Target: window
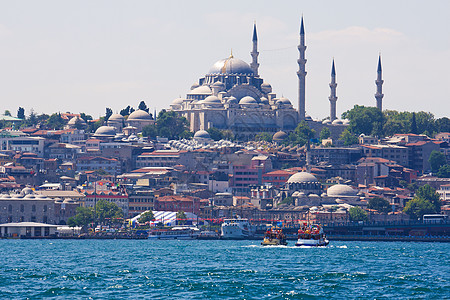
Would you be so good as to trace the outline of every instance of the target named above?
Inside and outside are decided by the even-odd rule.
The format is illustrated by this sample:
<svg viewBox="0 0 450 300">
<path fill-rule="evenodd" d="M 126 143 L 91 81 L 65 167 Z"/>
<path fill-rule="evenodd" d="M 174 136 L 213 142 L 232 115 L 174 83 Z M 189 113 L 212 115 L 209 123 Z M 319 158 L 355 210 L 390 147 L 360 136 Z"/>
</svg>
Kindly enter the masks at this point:
<svg viewBox="0 0 450 300">
<path fill-rule="evenodd" d="M 36 212 L 36 205 L 32 205 L 32 212 Z"/>
<path fill-rule="evenodd" d="M 12 207 L 11 203 L 8 207 L 8 211 L 11 212 L 12 212 Z"/>
<path fill-rule="evenodd" d="M 20 211 L 23 212 L 24 212 L 24 206 L 22 203 L 20 206 Z"/>
<path fill-rule="evenodd" d="M 47 205 L 44 205 L 43 207 L 43 211 L 46 212 L 47 212 Z"/>
</svg>

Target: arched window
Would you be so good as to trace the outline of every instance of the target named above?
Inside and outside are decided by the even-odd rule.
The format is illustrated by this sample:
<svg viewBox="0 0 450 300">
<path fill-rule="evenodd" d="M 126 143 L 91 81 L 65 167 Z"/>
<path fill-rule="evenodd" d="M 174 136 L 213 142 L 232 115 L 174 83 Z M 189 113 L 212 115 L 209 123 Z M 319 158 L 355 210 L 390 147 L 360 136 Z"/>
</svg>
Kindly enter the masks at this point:
<svg viewBox="0 0 450 300">
<path fill-rule="evenodd" d="M 46 212 L 47 212 L 47 205 L 44 205 L 43 207 L 43 211 Z"/>
<path fill-rule="evenodd" d="M 32 205 L 32 212 L 36 212 L 36 205 Z"/>
<path fill-rule="evenodd" d="M 9 212 L 12 212 L 12 206 L 13 205 L 9 204 L 8 209 Z"/>
<path fill-rule="evenodd" d="M 24 212 L 24 206 L 22 203 L 20 206 L 20 211 L 23 212 Z"/>
</svg>

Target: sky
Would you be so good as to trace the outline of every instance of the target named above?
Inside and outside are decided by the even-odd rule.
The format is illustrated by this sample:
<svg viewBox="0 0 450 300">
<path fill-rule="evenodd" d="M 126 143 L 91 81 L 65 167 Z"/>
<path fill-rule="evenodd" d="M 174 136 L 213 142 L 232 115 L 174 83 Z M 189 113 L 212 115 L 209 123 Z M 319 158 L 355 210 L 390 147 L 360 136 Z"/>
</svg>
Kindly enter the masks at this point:
<svg viewBox="0 0 450 300">
<path fill-rule="evenodd" d="M 450 104 L 450 1 L 381 0 L 377 1 L 233 1 L 136 1 L 99 1 L 12 1 L 0 0 L 0 113 L 9 110 L 15 116 L 19 106 L 26 108 L 24 113 L 83 112 L 96 118 L 105 114 L 106 106 L 117 112 L 129 105 L 136 107 L 142 99 L 152 111 L 167 108 L 174 99 L 186 95 L 193 83 L 205 75 L 216 61 L 228 57 L 231 51 L 235 57 L 251 63 L 253 23 L 258 27 L 260 76 L 271 85 L 277 96 L 288 97 L 297 109 L 298 99 L 298 51 L 300 18 L 304 17 L 306 36 L 306 113 L 319 120 L 329 116 L 329 106 L 331 61 L 335 59 L 337 78 L 337 111 L 339 115 L 356 105 L 375 106 L 375 84 L 378 56 L 381 52 L 383 71 L 383 109 L 403 111 L 428 111 L 439 117 L 449 116 Z"/>
</svg>

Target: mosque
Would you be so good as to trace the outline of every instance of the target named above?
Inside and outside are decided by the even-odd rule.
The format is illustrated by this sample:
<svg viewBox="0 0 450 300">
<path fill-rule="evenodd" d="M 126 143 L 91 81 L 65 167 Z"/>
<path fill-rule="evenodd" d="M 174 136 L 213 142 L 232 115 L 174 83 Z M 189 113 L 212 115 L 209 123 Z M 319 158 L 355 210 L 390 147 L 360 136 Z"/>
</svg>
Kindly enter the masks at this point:
<svg viewBox="0 0 450 300">
<path fill-rule="evenodd" d="M 170 104 L 170 109 L 185 117 L 189 122 L 191 131 L 207 130 L 212 127 L 231 130 L 237 138 L 244 139 L 255 134 L 263 132 L 284 134 L 293 131 L 299 122 L 304 121 L 318 134 L 325 126 L 330 130 L 332 137 L 337 138 L 348 125 L 348 120 L 339 120 L 336 115 L 336 103 L 338 98 L 336 94 L 336 73 L 333 59 L 332 66 L 330 87 L 331 91 L 329 99 L 330 103 L 330 113 L 329 118 L 323 120 L 314 120 L 306 114 L 305 88 L 306 84 L 306 52 L 304 23 L 302 17 L 300 30 L 299 59 L 297 60 L 299 67 L 297 74 L 298 78 L 298 111 L 294 108 L 290 100 L 283 97 L 278 98 L 271 85 L 263 80 L 259 75 L 258 50 L 258 41 L 256 25 L 254 25 L 252 42 L 253 48 L 251 52 L 252 62 L 248 64 L 232 55 L 215 63 L 204 77 L 200 78 L 197 83 L 193 84 L 185 98 L 177 98 Z M 382 110 L 382 97 L 381 58 L 379 58 L 378 66 L 377 91 L 375 95 L 378 109 Z"/>
</svg>

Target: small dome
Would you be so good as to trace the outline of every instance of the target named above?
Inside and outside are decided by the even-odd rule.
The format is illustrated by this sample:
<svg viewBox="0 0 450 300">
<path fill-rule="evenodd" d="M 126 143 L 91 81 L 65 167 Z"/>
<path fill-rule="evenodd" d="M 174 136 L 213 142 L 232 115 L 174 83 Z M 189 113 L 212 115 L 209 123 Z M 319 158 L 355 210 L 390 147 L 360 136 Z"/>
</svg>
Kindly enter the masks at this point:
<svg viewBox="0 0 450 300">
<path fill-rule="evenodd" d="M 191 87 L 191 91 L 192 90 L 196 88 L 200 86 L 199 85 L 198 83 L 194 83 Z"/>
<path fill-rule="evenodd" d="M 33 194 L 33 190 L 31 188 L 27 187 L 26 186 L 23 190 L 22 188 L 21 194 L 26 195 Z"/>
<path fill-rule="evenodd" d="M 313 120 L 311 116 L 307 115 L 305 116 L 305 120 L 312 121 Z"/>
<path fill-rule="evenodd" d="M 263 97 L 261 97 L 260 101 L 261 99 L 261 103 L 268 104 L 269 104 L 269 100 L 267 98 Z"/>
<path fill-rule="evenodd" d="M 94 136 L 115 136 L 116 134 L 116 128 L 111 126 L 101 126 L 95 131 Z"/>
<path fill-rule="evenodd" d="M 343 122 L 344 125 L 346 125 L 350 124 L 350 120 L 346 119 L 344 119 Z"/>
<path fill-rule="evenodd" d="M 327 119 L 323 121 L 322 120 L 322 124 L 328 124 L 331 122 L 329 121 L 331 120 Z"/>
<path fill-rule="evenodd" d="M 288 137 L 287 133 L 286 133 L 283 131 L 279 131 L 275 133 L 272 138 L 275 141 L 281 141 L 287 138 Z"/>
<path fill-rule="evenodd" d="M 171 104 L 172 105 L 181 105 L 183 103 L 183 99 L 182 98 L 178 98 L 174 100 L 173 101 Z"/>
<path fill-rule="evenodd" d="M 236 98 L 232 96 L 228 98 L 227 103 L 231 104 L 234 103 L 232 104 L 237 104 L 238 102 Z"/>
<path fill-rule="evenodd" d="M 290 177 L 287 182 L 290 183 L 297 183 L 314 182 L 318 182 L 317 178 L 313 175 L 307 172 L 298 172 Z"/>
<path fill-rule="evenodd" d="M 206 97 L 203 101 L 202 99 L 202 103 L 207 104 L 221 104 L 221 102 L 219 98 L 215 96 L 210 96 Z"/>
<path fill-rule="evenodd" d="M 216 82 L 211 86 L 216 87 L 224 87 L 225 85 L 223 82 L 219 81 Z"/>
<path fill-rule="evenodd" d="M 284 97 L 281 98 L 276 102 L 281 101 L 281 103 L 285 104 L 286 105 L 291 105 L 291 104 L 290 100 Z"/>
<path fill-rule="evenodd" d="M 127 120 L 127 121 L 140 120 L 152 120 L 151 116 L 145 111 L 139 109 L 130 114 Z"/>
<path fill-rule="evenodd" d="M 113 114 L 109 117 L 108 121 L 118 121 L 122 122 L 124 119 L 124 117 L 122 115 L 118 114 Z"/>
<path fill-rule="evenodd" d="M 210 88 L 208 86 L 204 85 L 203 86 L 199 86 L 191 90 L 188 94 L 191 95 L 208 95 L 212 94 L 212 92 Z"/>
<path fill-rule="evenodd" d="M 261 90 L 265 93 L 271 93 L 272 91 L 272 87 L 269 83 L 263 82 L 265 83 L 261 84 Z"/>
<path fill-rule="evenodd" d="M 70 125 L 74 125 L 72 126 L 79 125 L 86 125 L 85 119 L 84 121 L 81 117 L 77 116 L 73 116 L 75 117 L 71 118 L 67 124 Z"/>
<path fill-rule="evenodd" d="M 239 74 L 254 75 L 254 73 L 251 67 L 245 62 L 232 56 L 228 57 L 230 58 L 223 59 L 216 62 L 209 71 L 209 74 Z"/>
<path fill-rule="evenodd" d="M 347 185 L 341 184 L 337 184 L 328 188 L 327 193 L 328 196 L 331 197 L 343 197 L 347 196 L 348 197 L 356 197 L 358 193 L 358 191 Z"/>
<path fill-rule="evenodd" d="M 249 96 L 246 96 L 242 98 L 239 102 L 239 104 L 257 104 L 257 102 L 253 97 Z"/>
<path fill-rule="evenodd" d="M 204 130 L 201 130 L 197 131 L 194 135 L 194 139 L 210 139 L 210 136 L 208 132 Z"/>
<path fill-rule="evenodd" d="M 343 123 L 343 121 L 339 119 L 337 119 L 333 121 L 332 124 L 335 125 L 342 125 Z"/>
</svg>

